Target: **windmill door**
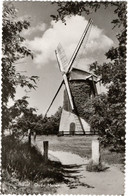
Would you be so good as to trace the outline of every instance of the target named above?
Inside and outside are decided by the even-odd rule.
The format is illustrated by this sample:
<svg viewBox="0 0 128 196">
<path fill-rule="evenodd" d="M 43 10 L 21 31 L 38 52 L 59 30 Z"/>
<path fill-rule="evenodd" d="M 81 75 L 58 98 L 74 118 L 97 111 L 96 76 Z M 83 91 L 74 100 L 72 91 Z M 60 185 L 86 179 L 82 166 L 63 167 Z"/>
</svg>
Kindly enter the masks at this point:
<svg viewBox="0 0 128 196">
<path fill-rule="evenodd" d="M 70 135 L 74 135 L 75 133 L 75 123 L 73 121 L 70 125 Z"/>
</svg>

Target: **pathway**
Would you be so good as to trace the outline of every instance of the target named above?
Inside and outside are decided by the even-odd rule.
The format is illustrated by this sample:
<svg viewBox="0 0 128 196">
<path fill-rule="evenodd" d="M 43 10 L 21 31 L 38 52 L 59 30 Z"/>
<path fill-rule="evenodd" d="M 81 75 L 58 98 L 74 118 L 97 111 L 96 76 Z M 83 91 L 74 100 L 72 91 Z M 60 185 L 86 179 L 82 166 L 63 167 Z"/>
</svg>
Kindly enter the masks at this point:
<svg viewBox="0 0 128 196">
<path fill-rule="evenodd" d="M 64 165 L 68 165 L 69 167 L 68 169 L 73 177 L 77 177 L 73 179 L 72 179 L 70 183 L 64 184 L 65 183 L 59 184 L 58 183 L 56 195 L 57 194 L 103 194 L 107 195 L 107 194 L 111 195 L 111 194 L 115 195 L 119 195 L 124 193 L 124 174 L 120 171 L 119 167 L 114 166 L 110 166 L 108 167 L 110 168 L 103 172 L 90 172 L 86 171 L 86 164 L 90 161 L 86 158 L 83 158 L 78 155 L 74 154 L 70 152 L 56 151 L 49 150 L 49 159 L 57 161 L 59 161 Z M 43 154 L 42 147 L 37 141 L 37 146 Z"/>
</svg>

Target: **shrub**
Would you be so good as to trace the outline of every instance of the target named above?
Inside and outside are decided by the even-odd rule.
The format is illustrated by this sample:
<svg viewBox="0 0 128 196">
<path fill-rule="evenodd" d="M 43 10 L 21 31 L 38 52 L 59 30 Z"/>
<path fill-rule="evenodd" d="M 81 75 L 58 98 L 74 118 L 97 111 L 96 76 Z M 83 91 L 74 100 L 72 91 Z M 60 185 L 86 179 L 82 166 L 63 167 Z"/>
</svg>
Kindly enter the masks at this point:
<svg viewBox="0 0 128 196">
<path fill-rule="evenodd" d="M 28 143 L 22 143 L 20 142 L 12 136 L 5 136 L 7 137 L 3 137 L 2 144 L 2 169 L 3 171 L 7 171 L 9 174 L 10 175 L 19 179 L 20 180 L 28 180 L 35 181 L 40 180 L 43 178 L 51 178 L 56 181 L 62 181 L 63 179 L 63 177 L 61 163 L 57 162 L 48 161 L 48 162 L 46 165 L 44 162 L 44 158 L 38 150 L 33 146 L 29 146 Z"/>
<path fill-rule="evenodd" d="M 87 166 L 86 165 L 86 170 L 90 172 L 99 172 L 104 171 L 110 167 L 107 167 L 101 163 L 97 164 L 96 164 L 91 160 Z"/>
</svg>

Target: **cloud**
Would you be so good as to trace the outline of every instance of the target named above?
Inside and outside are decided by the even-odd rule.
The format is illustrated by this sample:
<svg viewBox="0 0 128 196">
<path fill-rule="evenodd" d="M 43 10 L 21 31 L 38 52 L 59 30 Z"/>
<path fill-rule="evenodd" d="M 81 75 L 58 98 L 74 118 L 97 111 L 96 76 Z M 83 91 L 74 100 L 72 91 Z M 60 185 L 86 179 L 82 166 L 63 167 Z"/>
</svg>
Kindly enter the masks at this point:
<svg viewBox="0 0 128 196">
<path fill-rule="evenodd" d="M 27 28 L 29 29 L 24 29 L 22 32 L 23 37 L 24 36 L 28 36 L 32 34 L 33 33 L 40 31 L 44 32 L 46 29 L 46 24 L 44 23 L 40 24 L 37 24 L 39 25 L 32 27 Z"/>
<path fill-rule="evenodd" d="M 58 44 L 61 43 L 66 53 L 68 60 L 69 60 L 81 36 L 84 30 L 84 29 L 88 22 L 84 17 L 80 16 L 73 16 L 69 18 L 67 16 L 66 21 L 67 24 L 65 25 L 60 21 L 56 23 L 52 21 L 49 28 L 43 33 L 42 37 L 36 37 L 32 40 L 28 40 L 27 39 L 26 44 L 35 54 L 34 62 L 38 65 L 38 67 L 44 66 L 48 63 L 52 63 L 55 59 L 55 54 L 54 52 Z M 84 57 L 86 60 L 86 64 L 89 64 L 101 58 L 108 50 L 113 44 L 113 40 L 106 36 L 103 30 L 98 28 L 98 27 L 93 25 L 87 42 L 85 51 L 84 52 Z M 83 67 L 83 62 L 82 65 Z"/>
</svg>

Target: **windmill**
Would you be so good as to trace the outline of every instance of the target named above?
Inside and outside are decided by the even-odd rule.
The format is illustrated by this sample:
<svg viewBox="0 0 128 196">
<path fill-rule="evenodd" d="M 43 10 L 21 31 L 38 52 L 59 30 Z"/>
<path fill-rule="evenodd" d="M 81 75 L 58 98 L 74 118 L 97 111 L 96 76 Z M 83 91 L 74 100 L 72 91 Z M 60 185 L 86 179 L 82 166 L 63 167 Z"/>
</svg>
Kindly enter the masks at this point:
<svg viewBox="0 0 128 196">
<path fill-rule="evenodd" d="M 86 134 L 90 134 L 91 132 L 89 124 L 88 124 L 84 118 L 82 118 L 80 108 L 78 108 L 78 101 L 76 93 L 74 93 L 76 89 L 84 89 L 85 93 L 85 98 L 88 99 L 88 98 L 96 95 L 97 93 L 96 85 L 97 77 L 89 72 L 78 68 L 74 67 L 74 64 L 78 55 L 78 53 L 80 50 L 83 42 L 92 25 L 92 20 L 90 19 L 86 27 L 78 44 L 70 60 L 68 64 L 68 62 L 64 51 L 60 43 L 55 51 L 55 52 L 59 68 L 62 74 L 63 80 L 60 85 L 46 113 L 47 114 L 55 99 L 61 88 L 63 84 L 65 85 L 64 96 L 64 102 L 62 112 L 59 129 L 59 135 L 73 135 L 77 134 L 81 135 Z M 79 94 L 79 96 L 83 96 L 81 95 Z"/>
</svg>

